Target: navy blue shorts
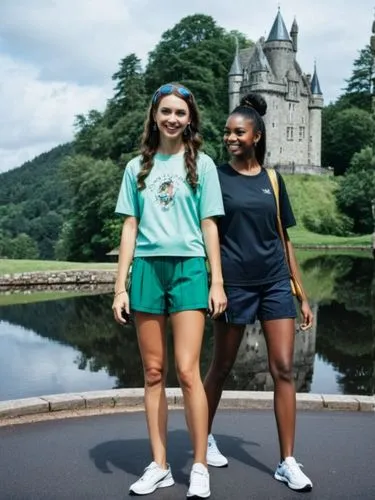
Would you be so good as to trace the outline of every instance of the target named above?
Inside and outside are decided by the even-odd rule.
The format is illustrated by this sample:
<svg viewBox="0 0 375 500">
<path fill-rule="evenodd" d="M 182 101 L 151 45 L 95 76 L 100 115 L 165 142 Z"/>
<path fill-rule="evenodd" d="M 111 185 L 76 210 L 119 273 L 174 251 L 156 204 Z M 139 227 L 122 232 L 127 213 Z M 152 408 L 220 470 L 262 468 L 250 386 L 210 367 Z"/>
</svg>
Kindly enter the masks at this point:
<svg viewBox="0 0 375 500">
<path fill-rule="evenodd" d="M 242 325 L 254 323 L 256 319 L 261 321 L 290 318 L 296 318 L 297 314 L 294 300 L 291 289 L 290 278 L 276 282 L 262 285 L 252 286 L 226 286 L 225 290 L 227 297 L 228 304 L 227 309 L 217 320 L 229 323 Z"/>
</svg>

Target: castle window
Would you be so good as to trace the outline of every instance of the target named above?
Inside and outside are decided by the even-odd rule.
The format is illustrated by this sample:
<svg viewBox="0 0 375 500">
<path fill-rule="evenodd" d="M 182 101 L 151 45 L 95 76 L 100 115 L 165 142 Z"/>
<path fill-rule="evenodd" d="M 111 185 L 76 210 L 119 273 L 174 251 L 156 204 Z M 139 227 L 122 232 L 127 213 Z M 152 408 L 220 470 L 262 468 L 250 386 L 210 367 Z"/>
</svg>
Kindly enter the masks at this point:
<svg viewBox="0 0 375 500">
<path fill-rule="evenodd" d="M 305 138 L 305 128 L 304 126 L 300 126 L 299 129 L 299 141 L 302 142 Z"/>
<path fill-rule="evenodd" d="M 293 138 L 293 127 L 289 127 L 288 125 L 286 132 L 287 132 L 287 141 L 291 141 L 295 140 Z"/>
<path fill-rule="evenodd" d="M 273 128 L 275 128 L 275 122 L 273 122 L 272 125 Z"/>
<path fill-rule="evenodd" d="M 288 121 L 289 123 L 293 123 L 293 114 L 294 108 L 290 102 L 289 104 L 289 108 Z"/>
</svg>

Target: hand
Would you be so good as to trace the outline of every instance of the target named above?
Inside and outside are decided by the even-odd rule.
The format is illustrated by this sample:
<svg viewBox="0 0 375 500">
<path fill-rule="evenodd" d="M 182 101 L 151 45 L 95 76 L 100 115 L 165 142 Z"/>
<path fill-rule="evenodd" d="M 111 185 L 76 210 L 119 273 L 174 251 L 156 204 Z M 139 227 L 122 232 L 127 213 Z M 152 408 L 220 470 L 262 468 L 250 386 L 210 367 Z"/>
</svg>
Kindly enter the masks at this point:
<svg viewBox="0 0 375 500">
<path fill-rule="evenodd" d="M 130 311 L 129 306 L 129 298 L 128 294 L 125 290 L 124 292 L 114 297 L 112 308 L 114 315 L 115 321 L 122 325 L 123 325 L 127 323 L 127 321 L 123 318 L 122 313 L 124 311 L 129 315 Z"/>
<path fill-rule="evenodd" d="M 300 326 L 300 329 L 304 331 L 310 329 L 312 326 L 314 317 L 311 309 L 307 300 L 303 300 L 300 307 L 302 322 Z"/>
<path fill-rule="evenodd" d="M 222 283 L 212 283 L 210 289 L 208 301 L 208 307 L 210 314 L 211 318 L 215 319 L 224 312 L 227 306 L 227 300 Z"/>
</svg>

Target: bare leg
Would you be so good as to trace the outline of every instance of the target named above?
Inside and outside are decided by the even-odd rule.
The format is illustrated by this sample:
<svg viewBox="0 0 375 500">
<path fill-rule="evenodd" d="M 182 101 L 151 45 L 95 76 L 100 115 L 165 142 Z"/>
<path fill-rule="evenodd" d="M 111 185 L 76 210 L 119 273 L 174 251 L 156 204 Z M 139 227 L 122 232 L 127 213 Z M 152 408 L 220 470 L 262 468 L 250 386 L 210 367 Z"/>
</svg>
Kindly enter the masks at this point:
<svg viewBox="0 0 375 500">
<path fill-rule="evenodd" d="M 203 311 L 197 310 L 192 311 L 185 311 L 171 314 L 171 319 L 174 338 L 174 347 L 176 367 L 177 374 L 183 394 L 185 410 L 185 416 L 191 439 L 194 452 L 194 462 L 206 465 L 207 437 L 207 417 L 208 413 L 206 397 L 201 379 L 199 362 L 205 322 L 205 316 Z"/>
<path fill-rule="evenodd" d="M 220 401 L 225 381 L 231 370 L 236 359 L 237 353 L 243 336 L 245 325 L 236 325 L 215 321 L 214 324 L 214 353 L 212 361 L 204 382 L 204 386 L 208 402 L 208 433 L 211 433 L 212 423 L 217 410 L 218 405 Z"/>
<path fill-rule="evenodd" d="M 145 405 L 146 417 L 153 459 L 157 464 L 166 470 L 167 412 L 167 402 L 165 392 L 165 383 L 167 371 L 167 353 L 165 333 L 166 317 L 158 315 L 136 312 L 135 317 L 137 329 L 138 341 L 143 364 L 145 384 Z"/>
<path fill-rule="evenodd" d="M 296 409 L 296 396 L 293 372 L 293 360 L 295 332 L 294 319 L 281 319 L 261 322 L 267 343 L 269 367 L 274 383 L 274 408 L 277 425 L 279 440 L 281 461 L 288 456 L 293 456 L 295 433 Z"/>
</svg>

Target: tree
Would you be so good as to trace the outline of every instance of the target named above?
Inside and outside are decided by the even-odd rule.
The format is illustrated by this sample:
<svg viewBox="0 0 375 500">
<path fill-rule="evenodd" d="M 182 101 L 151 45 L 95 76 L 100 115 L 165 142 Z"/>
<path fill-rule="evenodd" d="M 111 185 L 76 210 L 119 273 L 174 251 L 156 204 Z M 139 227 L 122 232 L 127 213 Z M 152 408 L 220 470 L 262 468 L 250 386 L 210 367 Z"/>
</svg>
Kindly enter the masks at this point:
<svg viewBox="0 0 375 500">
<path fill-rule="evenodd" d="M 63 165 L 64 171 L 73 193 L 72 208 L 69 224 L 65 226 L 64 236 L 68 239 L 59 242 L 57 250 L 61 254 L 65 252 L 69 260 L 98 261 L 105 260 L 106 254 L 112 248 L 113 240 L 113 226 L 110 222 L 115 219 L 115 205 L 121 181 L 122 171 L 110 160 L 95 160 L 83 155 L 68 158 Z M 116 233 L 119 240 L 120 234 L 120 218 L 118 224 Z"/>
<path fill-rule="evenodd" d="M 81 114 L 77 115 L 74 124 L 76 130 L 75 141 L 75 146 L 77 153 L 82 154 L 86 153 L 90 154 L 92 148 L 94 135 L 97 128 L 102 122 L 102 113 L 96 110 L 91 110 L 85 115 Z"/>
<path fill-rule="evenodd" d="M 372 232 L 372 217 L 371 202 L 375 192 L 375 158 L 371 147 L 367 147 L 353 156 L 349 169 L 341 182 L 336 194 L 339 208 L 354 220 L 354 225 L 353 230 L 358 233 L 369 234 Z"/>
<path fill-rule="evenodd" d="M 195 14 L 184 18 L 171 29 L 162 34 L 161 40 L 150 54 L 146 72 L 146 81 L 147 89 L 151 92 L 165 81 L 161 78 L 160 69 L 167 69 L 170 61 L 170 57 L 181 53 L 188 49 L 195 48 L 204 41 L 214 39 L 220 39 L 224 33 L 224 29 L 218 26 L 211 16 L 200 14 Z"/>
<path fill-rule="evenodd" d="M 112 79 L 116 84 L 114 88 L 115 93 L 110 102 L 115 106 L 110 106 L 108 110 L 113 112 L 113 107 L 115 107 L 117 112 L 113 114 L 118 115 L 118 112 L 127 113 L 128 111 L 132 111 L 140 107 L 144 109 L 145 103 L 145 90 L 142 67 L 141 69 L 141 60 L 133 53 L 120 60 L 119 68 L 118 71 L 113 74 Z M 112 117 L 113 113 L 109 113 Z"/>
<path fill-rule="evenodd" d="M 330 103 L 329 105 L 324 107 L 322 111 L 322 161 L 322 165 L 326 167 L 332 166 L 332 144 L 335 139 L 335 131 L 333 123 L 337 115 L 341 109 L 337 104 Z"/>
<path fill-rule="evenodd" d="M 326 165 L 333 166 L 335 175 L 343 175 L 347 169 L 354 154 L 372 143 L 374 123 L 370 113 L 358 108 L 352 108 L 336 111 L 333 107 L 329 107 L 323 116 L 324 129 L 323 132 L 323 141 L 324 161 Z"/>
<path fill-rule="evenodd" d="M 369 111 L 371 108 L 371 93 L 373 73 L 373 57 L 370 46 L 368 45 L 360 51 L 359 56 L 353 63 L 353 69 L 351 77 L 346 80 L 347 85 L 345 89 L 345 93 L 341 98 L 344 104 L 354 106 Z"/>
<path fill-rule="evenodd" d="M 39 259 L 39 253 L 37 245 L 33 239 L 26 234 L 22 233 L 16 237 L 12 239 L 8 238 L 3 238 L 0 242 L 0 256 L 5 258 L 14 259 Z"/>
</svg>

